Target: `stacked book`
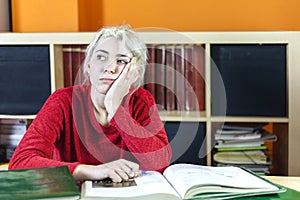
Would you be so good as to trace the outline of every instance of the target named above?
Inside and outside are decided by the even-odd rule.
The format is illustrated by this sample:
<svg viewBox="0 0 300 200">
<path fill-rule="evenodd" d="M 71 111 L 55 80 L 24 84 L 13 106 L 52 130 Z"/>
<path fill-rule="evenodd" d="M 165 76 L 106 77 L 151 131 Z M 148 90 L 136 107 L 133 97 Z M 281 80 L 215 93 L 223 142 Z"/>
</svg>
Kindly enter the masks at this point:
<svg viewBox="0 0 300 200">
<path fill-rule="evenodd" d="M 23 137 L 27 129 L 27 120 L 23 119 L 0 119 L 0 162 L 9 162 L 10 159 L 15 149 Z"/>
<path fill-rule="evenodd" d="M 220 166 L 224 166 L 228 165 L 235 166 L 244 167 L 256 173 L 263 174 L 268 174 L 271 166 L 271 161 L 268 155 L 266 155 L 265 150 L 267 150 L 267 146 L 265 144 L 266 141 L 273 141 L 277 140 L 276 135 L 272 134 L 264 129 L 263 130 L 263 126 L 250 127 L 240 126 L 231 126 L 225 125 L 222 129 L 218 129 L 215 134 L 215 139 L 216 143 L 215 148 L 215 152 L 213 155 L 213 160 L 215 165 Z"/>
</svg>

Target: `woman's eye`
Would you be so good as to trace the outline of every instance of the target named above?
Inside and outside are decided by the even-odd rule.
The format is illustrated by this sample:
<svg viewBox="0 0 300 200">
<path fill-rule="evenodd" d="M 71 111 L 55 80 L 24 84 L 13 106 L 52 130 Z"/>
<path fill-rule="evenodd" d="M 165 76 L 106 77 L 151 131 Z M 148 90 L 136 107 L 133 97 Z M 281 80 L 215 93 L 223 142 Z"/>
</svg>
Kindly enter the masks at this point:
<svg viewBox="0 0 300 200">
<path fill-rule="evenodd" d="M 101 61 L 105 61 L 107 59 L 106 56 L 101 55 L 97 55 L 97 59 Z"/>
<path fill-rule="evenodd" d="M 126 65 L 131 61 L 123 59 L 122 59 L 118 59 L 117 62 L 118 65 Z"/>
</svg>

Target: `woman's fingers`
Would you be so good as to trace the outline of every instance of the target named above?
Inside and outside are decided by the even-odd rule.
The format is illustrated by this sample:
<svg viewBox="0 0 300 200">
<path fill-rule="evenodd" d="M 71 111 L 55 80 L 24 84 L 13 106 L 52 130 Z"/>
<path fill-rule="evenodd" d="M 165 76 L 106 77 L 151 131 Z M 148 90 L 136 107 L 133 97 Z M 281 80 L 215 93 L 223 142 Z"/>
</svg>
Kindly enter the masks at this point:
<svg viewBox="0 0 300 200">
<path fill-rule="evenodd" d="M 139 170 L 139 166 L 138 164 L 124 159 L 120 159 L 109 163 L 104 164 L 107 168 L 107 177 L 112 179 L 113 182 L 118 182 L 125 181 L 136 176 L 136 172 L 137 174 Z"/>
<path fill-rule="evenodd" d="M 139 67 L 136 63 L 135 58 L 133 58 L 133 60 L 129 63 L 126 65 L 125 66 L 120 75 L 118 79 L 124 80 L 128 82 L 130 85 L 137 80 L 137 79 L 139 75 Z"/>
</svg>

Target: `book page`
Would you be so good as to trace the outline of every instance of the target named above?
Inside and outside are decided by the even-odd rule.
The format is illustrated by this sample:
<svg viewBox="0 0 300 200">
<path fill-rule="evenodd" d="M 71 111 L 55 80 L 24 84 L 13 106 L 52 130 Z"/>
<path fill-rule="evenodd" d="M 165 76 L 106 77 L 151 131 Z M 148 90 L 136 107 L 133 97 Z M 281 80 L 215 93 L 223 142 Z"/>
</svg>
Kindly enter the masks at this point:
<svg viewBox="0 0 300 200">
<path fill-rule="evenodd" d="M 173 200 L 174 199 L 179 199 L 177 192 L 176 192 L 164 177 L 159 172 L 151 171 L 147 171 L 147 174 L 142 175 L 134 179 L 135 184 L 124 184 L 120 188 L 119 184 L 115 184 L 115 187 L 93 187 L 92 181 L 86 181 L 84 184 L 83 197 L 100 197 L 123 198 L 129 198 L 145 196 L 149 195 L 149 196 L 153 195 L 154 197 L 158 194 L 168 194 L 168 196 L 174 196 Z"/>
<path fill-rule="evenodd" d="M 236 167 L 219 167 L 205 166 L 185 164 L 176 164 L 169 167 L 165 170 L 164 175 L 177 191 L 182 198 L 184 197 L 189 188 L 197 185 L 210 186 L 214 185 L 218 186 L 222 186 L 238 188 L 243 188 L 244 192 L 247 188 L 251 189 L 278 190 L 277 187 L 257 177 L 240 168 Z"/>
</svg>

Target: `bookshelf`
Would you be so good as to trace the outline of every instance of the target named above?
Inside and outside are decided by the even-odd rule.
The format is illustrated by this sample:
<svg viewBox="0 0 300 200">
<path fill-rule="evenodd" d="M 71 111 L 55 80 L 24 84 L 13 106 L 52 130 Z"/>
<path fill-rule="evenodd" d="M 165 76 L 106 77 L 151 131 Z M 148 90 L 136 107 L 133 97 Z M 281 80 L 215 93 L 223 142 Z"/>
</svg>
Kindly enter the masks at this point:
<svg viewBox="0 0 300 200">
<path fill-rule="evenodd" d="M 300 141 L 300 123 L 297 122 L 300 120 L 300 106 L 298 103 L 300 99 L 298 88 L 300 81 L 297 75 L 300 75 L 300 59 L 299 55 L 300 47 L 300 32 L 289 32 L 286 31 L 282 32 L 139 32 L 141 38 L 148 44 L 204 44 L 206 53 L 205 56 L 205 75 L 206 79 L 205 102 L 205 110 L 200 112 L 194 111 L 159 111 L 163 121 L 172 123 L 189 122 L 193 123 L 198 122 L 203 126 L 206 151 L 205 163 L 210 166 L 212 162 L 211 147 L 213 143 L 212 133 L 216 125 L 225 122 L 238 124 L 241 123 L 273 123 L 273 131 L 278 137 L 278 142 L 274 143 L 273 148 L 273 163 L 274 167 L 273 172 L 276 175 L 300 175 L 300 158 L 297 153 L 300 149 L 297 141 Z M 212 111 L 212 98 L 210 90 L 212 84 L 211 55 L 211 47 L 216 44 L 220 45 L 227 44 L 278 44 L 286 46 L 286 100 L 285 104 L 286 112 L 285 116 L 242 116 L 214 115 Z M 63 54 L 62 48 L 64 44 L 88 44 L 94 36 L 94 32 L 83 32 L 79 33 L 0 33 L 0 45 L 49 45 L 51 92 L 64 86 L 63 75 Z M 23 118 L 34 119 L 35 115 L 0 115 L 0 118 Z"/>
</svg>

